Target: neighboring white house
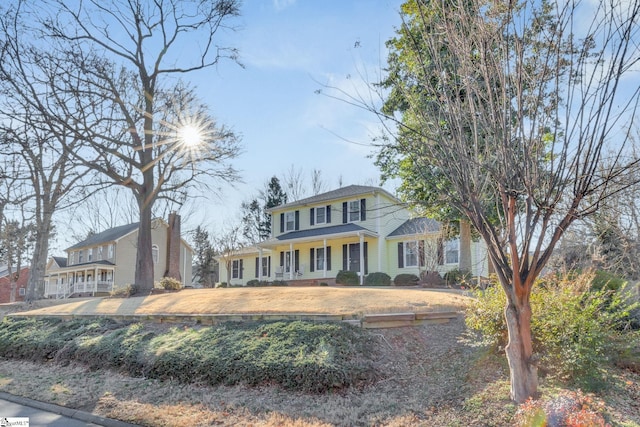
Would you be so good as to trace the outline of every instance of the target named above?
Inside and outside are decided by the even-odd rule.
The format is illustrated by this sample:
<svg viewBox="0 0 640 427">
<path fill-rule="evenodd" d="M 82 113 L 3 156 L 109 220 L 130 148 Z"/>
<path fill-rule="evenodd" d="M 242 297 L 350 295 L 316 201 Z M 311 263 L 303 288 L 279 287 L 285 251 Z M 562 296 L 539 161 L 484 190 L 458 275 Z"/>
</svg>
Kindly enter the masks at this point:
<svg viewBox="0 0 640 427">
<path fill-rule="evenodd" d="M 332 283 L 340 269 L 358 272 L 362 284 L 365 276 L 371 272 L 385 272 L 392 278 L 401 273 L 409 273 L 418 275 L 425 270 L 435 270 L 442 273 L 459 267 L 459 239 L 443 240 L 441 226 L 438 222 L 427 218 L 411 218 L 411 213 L 402 202 L 386 191 L 376 187 L 352 185 L 270 209 L 272 223 L 271 238 L 229 256 L 231 285 L 243 285 L 250 280 L 301 280 L 314 283 Z M 472 275 L 488 276 L 488 260 L 486 247 L 481 240 L 472 244 Z M 220 257 L 220 280 L 227 281 L 227 267 Z"/>
<path fill-rule="evenodd" d="M 62 298 L 73 296 L 84 296 L 108 293 L 117 288 L 134 283 L 138 229 L 138 222 L 109 229 L 94 235 L 66 249 L 67 257 L 51 257 L 48 262 L 44 278 L 45 286 L 44 297 Z M 169 276 L 178 278 L 184 286 L 191 284 L 193 251 L 190 245 L 180 237 L 180 217 L 172 212 L 168 223 L 161 219 L 154 219 L 152 223 L 152 253 L 154 264 L 154 281 L 159 281 L 162 277 Z"/>
</svg>

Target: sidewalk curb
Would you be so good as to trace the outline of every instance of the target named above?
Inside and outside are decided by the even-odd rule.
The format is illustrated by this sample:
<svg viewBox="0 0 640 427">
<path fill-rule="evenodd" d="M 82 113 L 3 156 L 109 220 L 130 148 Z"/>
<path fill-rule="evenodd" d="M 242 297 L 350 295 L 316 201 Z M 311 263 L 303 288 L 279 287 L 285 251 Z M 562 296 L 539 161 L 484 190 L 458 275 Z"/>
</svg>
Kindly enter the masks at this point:
<svg viewBox="0 0 640 427">
<path fill-rule="evenodd" d="M 42 410 L 82 421 L 99 425 L 106 427 L 139 427 L 138 425 L 128 423 L 123 421 L 107 418 L 90 413 L 53 404 L 39 401 L 4 392 L 0 392 L 0 398 L 14 403 Z"/>
</svg>

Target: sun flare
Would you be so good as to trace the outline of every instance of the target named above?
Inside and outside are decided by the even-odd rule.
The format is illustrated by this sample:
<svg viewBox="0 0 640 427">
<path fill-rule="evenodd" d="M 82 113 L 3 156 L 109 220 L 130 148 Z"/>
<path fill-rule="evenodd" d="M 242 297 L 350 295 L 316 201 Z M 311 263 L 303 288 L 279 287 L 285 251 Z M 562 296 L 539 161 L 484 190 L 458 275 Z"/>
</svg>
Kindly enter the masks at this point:
<svg viewBox="0 0 640 427">
<path fill-rule="evenodd" d="M 178 137 L 182 145 L 186 148 L 194 148 L 200 145 L 203 141 L 203 135 L 201 130 L 197 127 L 190 124 L 187 124 L 180 128 L 178 132 Z"/>
</svg>

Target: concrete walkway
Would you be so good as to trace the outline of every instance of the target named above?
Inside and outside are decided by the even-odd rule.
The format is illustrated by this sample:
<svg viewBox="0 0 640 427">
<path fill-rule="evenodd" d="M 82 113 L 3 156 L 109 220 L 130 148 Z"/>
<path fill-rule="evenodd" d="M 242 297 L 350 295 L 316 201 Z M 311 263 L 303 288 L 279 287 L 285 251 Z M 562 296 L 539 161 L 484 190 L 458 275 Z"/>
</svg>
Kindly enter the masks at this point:
<svg viewBox="0 0 640 427">
<path fill-rule="evenodd" d="M 136 425 L 112 419 L 106 418 L 89 413 L 48 403 L 42 402 L 3 392 L 0 392 L 0 420 L 5 418 L 22 417 L 29 418 L 29 427 L 75 427 L 94 426 L 117 427 L 136 427 Z"/>
</svg>

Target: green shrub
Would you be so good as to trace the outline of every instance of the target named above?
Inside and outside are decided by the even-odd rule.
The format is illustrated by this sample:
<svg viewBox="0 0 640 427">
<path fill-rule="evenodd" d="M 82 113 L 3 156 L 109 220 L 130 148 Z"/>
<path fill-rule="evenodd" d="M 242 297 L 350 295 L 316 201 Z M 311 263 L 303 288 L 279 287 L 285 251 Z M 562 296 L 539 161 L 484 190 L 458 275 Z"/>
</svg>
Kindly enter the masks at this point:
<svg viewBox="0 0 640 427">
<path fill-rule="evenodd" d="M 618 293 L 606 290 L 590 291 L 593 274 L 582 274 L 571 277 L 558 277 L 546 278 L 542 284 L 536 283 L 531 296 L 532 316 L 532 333 L 541 371 L 543 367 L 551 377 L 573 382 L 588 389 L 597 389 L 604 384 L 604 373 L 602 368 L 613 360 L 617 352 L 624 351 L 617 344 L 625 341 L 617 339 L 622 333 L 622 326 L 629 321 L 629 313 L 633 307 Z M 506 345 L 507 333 L 504 312 L 506 297 L 500 287 L 494 286 L 482 291 L 478 291 L 476 299 L 466 316 L 467 325 L 472 329 L 480 332 L 488 342 L 501 346 Z"/>
<path fill-rule="evenodd" d="M 391 283 L 391 278 L 388 274 L 381 272 L 375 272 L 368 274 L 365 278 L 364 284 L 371 286 L 389 286 Z"/>
<path fill-rule="evenodd" d="M 259 286 L 260 282 L 258 279 L 251 279 L 253 280 L 249 280 L 246 284 L 247 287 L 255 287 Z"/>
<path fill-rule="evenodd" d="M 221 283 L 216 283 L 215 288 L 227 288 L 227 282 L 219 282 Z"/>
<path fill-rule="evenodd" d="M 328 286 L 328 283 L 326 282 L 321 282 L 320 281 L 319 286 Z"/>
<path fill-rule="evenodd" d="M 606 271 L 598 270 L 597 269 L 591 283 L 591 288 L 594 290 L 600 290 L 604 289 L 617 291 L 621 289 L 627 282 L 625 279 L 612 273 Z"/>
<path fill-rule="evenodd" d="M 399 274 L 395 277 L 393 281 L 395 286 L 410 286 L 415 285 L 419 282 L 419 278 L 417 275 L 413 274 L 409 274 L 403 273 L 404 274 Z"/>
<path fill-rule="evenodd" d="M 269 284 L 272 286 L 288 286 L 288 282 L 287 282 L 283 280 L 275 280 Z"/>
<path fill-rule="evenodd" d="M 461 270 L 456 268 L 445 273 L 443 277 L 445 281 L 446 285 L 450 286 L 453 285 L 468 285 L 472 278 L 472 274 L 470 272 Z"/>
<path fill-rule="evenodd" d="M 182 288 L 182 283 L 178 280 L 174 278 L 168 277 L 164 277 L 160 280 L 160 284 L 163 289 L 168 290 L 178 290 Z"/>
<path fill-rule="evenodd" d="M 276 384 L 284 388 L 308 392 L 323 392 L 353 386 L 374 380 L 378 376 L 373 359 L 373 342 L 365 331 L 342 323 L 293 321 L 242 323 L 227 323 L 218 326 L 194 327 L 183 325 L 167 328 L 139 323 L 119 324 L 108 319 L 62 321 L 58 319 L 6 318 L 0 324 L 0 357 L 45 362 L 67 363 L 72 360 L 84 364 L 92 369 L 116 369 L 133 376 L 161 379 L 172 378 L 185 383 L 220 385 L 246 384 L 251 385 Z"/>
<path fill-rule="evenodd" d="M 123 285 L 125 286 L 115 288 L 110 292 L 110 296 L 116 298 L 127 298 L 134 294 L 136 289 L 134 285 L 129 284 Z"/>
<path fill-rule="evenodd" d="M 359 277 L 356 271 L 350 271 L 340 270 L 336 277 L 336 283 L 342 285 L 359 285 Z"/>
</svg>

